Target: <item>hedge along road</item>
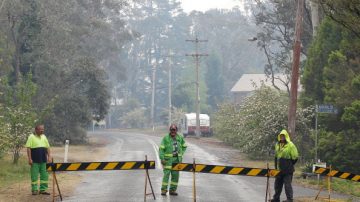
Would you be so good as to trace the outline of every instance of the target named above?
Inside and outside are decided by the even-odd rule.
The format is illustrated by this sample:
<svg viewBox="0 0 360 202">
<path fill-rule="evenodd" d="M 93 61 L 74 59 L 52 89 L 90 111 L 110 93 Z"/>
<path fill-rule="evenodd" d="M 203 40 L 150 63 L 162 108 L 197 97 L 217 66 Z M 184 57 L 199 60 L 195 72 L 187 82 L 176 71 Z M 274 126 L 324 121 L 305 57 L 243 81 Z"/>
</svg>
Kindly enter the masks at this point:
<svg viewBox="0 0 360 202">
<path fill-rule="evenodd" d="M 156 163 L 156 170 L 149 170 L 152 183 L 156 196 L 156 201 L 172 201 L 176 202 L 189 201 L 193 201 L 192 194 L 193 174 L 188 172 L 181 172 L 178 190 L 179 196 L 161 196 L 160 191 L 162 176 L 162 170 L 158 156 L 158 147 L 162 137 L 152 136 L 131 132 L 100 131 L 88 134 L 106 139 L 110 142 L 107 148 L 110 154 L 103 161 L 143 161 L 146 154 L 149 160 L 154 160 Z M 144 195 L 145 173 L 143 170 L 134 170 L 126 171 L 122 170 L 120 171 L 90 171 L 84 172 L 84 177 L 82 181 L 74 191 L 72 196 L 64 198 L 64 201 L 144 201 Z M 234 176 L 229 175 L 207 174 L 196 173 L 196 181 L 197 201 L 212 201 L 216 202 L 221 201 L 264 201 L 266 186 L 266 178 L 262 177 Z M 219 158 L 219 150 L 203 145 L 197 145 L 188 141 L 188 148 L 185 154 L 183 162 L 192 162 L 194 157 L 198 163 L 207 164 L 225 165 L 224 159 Z M 295 197 L 315 196 L 318 191 L 294 185 L 294 191 Z M 146 201 L 155 201 L 150 194 Z M 344 198 L 345 196 L 336 195 L 337 198 Z M 271 179 L 271 187 L 273 187 L 273 179 Z M 283 192 L 282 199 L 286 199 Z M 224 153 L 220 156 L 224 158 Z M 150 188 L 148 188 L 148 193 L 150 192 Z"/>
</svg>

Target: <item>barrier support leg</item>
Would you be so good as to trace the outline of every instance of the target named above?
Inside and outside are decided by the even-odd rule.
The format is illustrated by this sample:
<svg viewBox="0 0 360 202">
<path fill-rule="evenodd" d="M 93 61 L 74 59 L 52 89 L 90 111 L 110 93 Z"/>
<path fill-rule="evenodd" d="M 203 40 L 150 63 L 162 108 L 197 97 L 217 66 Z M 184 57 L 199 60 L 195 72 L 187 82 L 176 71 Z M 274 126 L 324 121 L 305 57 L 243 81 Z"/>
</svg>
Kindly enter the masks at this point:
<svg viewBox="0 0 360 202">
<path fill-rule="evenodd" d="M 52 201 L 55 202 L 55 172 L 53 169 L 52 174 Z"/>
<path fill-rule="evenodd" d="M 150 194 L 152 194 L 154 198 L 155 201 L 156 199 L 155 194 L 153 189 L 149 174 L 148 167 L 149 167 L 147 159 L 147 154 L 145 157 L 145 172 L 146 170 L 145 177 L 145 183 L 144 198 L 144 202 L 146 201 L 146 196 Z M 149 184 L 151 189 L 151 193 L 147 194 L 147 181 L 149 181 Z"/>
<path fill-rule="evenodd" d="M 267 178 L 266 191 L 265 202 L 268 202 L 268 195 L 270 199 L 271 196 L 270 195 L 269 185 L 270 181 L 269 183 L 270 174 L 269 163 L 267 163 Z"/>
<path fill-rule="evenodd" d="M 144 202 L 146 202 L 147 190 L 147 183 L 148 177 L 147 179 L 147 175 L 145 172 L 145 181 L 144 196 Z M 147 156 L 145 156 L 145 169 L 147 166 L 146 167 L 147 162 Z M 146 170 L 147 172 L 147 169 Z"/>
<path fill-rule="evenodd" d="M 58 182 L 56 176 L 56 168 L 54 162 L 52 157 L 52 165 L 51 165 L 53 173 L 53 202 L 55 201 L 55 183 L 60 197 L 61 202 L 62 200 L 62 196 Z"/>
<path fill-rule="evenodd" d="M 196 202 L 196 181 L 195 174 L 196 170 L 195 157 L 193 160 L 193 201 Z"/>
<path fill-rule="evenodd" d="M 323 186 L 320 186 L 320 188 L 315 198 L 315 200 L 318 200 L 320 194 L 323 188 Z"/>
<path fill-rule="evenodd" d="M 328 196 L 329 202 L 331 201 L 331 176 L 330 175 L 332 171 L 332 167 L 330 164 L 330 172 L 329 172 L 327 181 L 328 183 L 327 182 L 328 186 Z"/>
</svg>

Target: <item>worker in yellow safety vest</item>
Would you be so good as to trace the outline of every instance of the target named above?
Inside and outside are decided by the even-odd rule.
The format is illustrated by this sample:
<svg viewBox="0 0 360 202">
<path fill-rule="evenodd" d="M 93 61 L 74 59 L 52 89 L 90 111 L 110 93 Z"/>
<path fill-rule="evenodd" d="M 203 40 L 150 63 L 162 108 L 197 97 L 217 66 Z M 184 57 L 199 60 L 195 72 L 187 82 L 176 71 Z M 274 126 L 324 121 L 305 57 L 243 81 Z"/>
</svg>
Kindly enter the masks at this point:
<svg viewBox="0 0 360 202">
<path fill-rule="evenodd" d="M 279 169 L 280 171 L 279 175 L 276 176 L 274 188 L 275 188 L 275 193 L 271 202 L 280 202 L 280 197 L 282 190 L 283 186 L 285 187 L 285 191 L 287 199 L 283 202 L 293 202 L 293 191 L 291 183 L 292 183 L 293 174 L 295 170 L 294 166 L 297 161 L 299 156 L 298 151 L 294 143 L 290 139 L 289 133 L 283 129 L 277 137 L 277 142 L 275 146 L 275 169 Z"/>
<path fill-rule="evenodd" d="M 48 141 L 44 133 L 44 125 L 40 124 L 35 127 L 35 133 L 30 135 L 28 138 L 25 146 L 27 149 L 28 162 L 31 167 L 31 185 L 32 195 L 42 194 L 43 195 L 51 195 L 47 192 L 48 186 L 48 173 L 46 169 L 46 164 L 50 162 L 50 146 Z M 40 173 L 40 192 L 38 185 L 38 177 Z"/>
<path fill-rule="evenodd" d="M 168 188 L 169 182 L 169 178 L 171 175 L 170 186 L 170 192 L 169 190 L 170 195 L 179 195 L 176 191 L 177 189 L 179 177 L 179 171 L 175 171 L 171 170 L 172 168 L 172 164 L 182 162 L 182 158 L 187 147 L 183 137 L 177 133 L 177 127 L 174 123 L 170 127 L 170 132 L 162 139 L 161 144 L 159 149 L 159 153 L 161 161 L 163 168 L 164 175 L 163 177 L 161 191 L 161 195 L 166 195 Z"/>
</svg>

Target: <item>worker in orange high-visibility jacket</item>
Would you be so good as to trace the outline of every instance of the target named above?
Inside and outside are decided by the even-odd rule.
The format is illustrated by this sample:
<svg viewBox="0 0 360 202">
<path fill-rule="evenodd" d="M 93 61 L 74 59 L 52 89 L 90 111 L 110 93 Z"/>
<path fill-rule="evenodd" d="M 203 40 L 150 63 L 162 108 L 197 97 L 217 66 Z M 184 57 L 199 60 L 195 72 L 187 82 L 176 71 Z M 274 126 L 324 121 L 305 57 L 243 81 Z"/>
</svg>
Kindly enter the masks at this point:
<svg viewBox="0 0 360 202">
<path fill-rule="evenodd" d="M 173 163 L 178 163 L 182 162 L 182 158 L 187 147 L 183 137 L 177 133 L 177 127 L 174 123 L 170 127 L 170 132 L 162 139 L 161 144 L 159 148 L 159 153 L 163 169 L 164 176 L 163 177 L 161 191 L 161 195 L 166 195 L 168 190 L 169 182 L 169 178 L 171 175 L 170 186 L 170 192 L 169 190 L 170 195 L 179 195 L 176 191 L 177 189 L 179 178 L 179 171 L 175 171 L 171 170 Z"/>
</svg>

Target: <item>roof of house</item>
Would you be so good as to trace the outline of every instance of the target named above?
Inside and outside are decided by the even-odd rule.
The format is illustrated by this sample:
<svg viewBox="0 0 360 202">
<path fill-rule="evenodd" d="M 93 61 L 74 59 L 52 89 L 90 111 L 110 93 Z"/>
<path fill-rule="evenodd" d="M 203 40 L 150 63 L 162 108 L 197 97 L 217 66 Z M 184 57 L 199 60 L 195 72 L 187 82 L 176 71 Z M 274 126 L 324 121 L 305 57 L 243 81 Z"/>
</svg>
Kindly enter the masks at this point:
<svg viewBox="0 0 360 202">
<path fill-rule="evenodd" d="M 271 80 L 272 79 L 268 77 L 264 74 L 243 74 L 241 77 L 232 88 L 230 92 L 246 92 L 253 91 L 260 87 L 263 82 L 265 86 L 273 87 Z M 285 74 L 275 74 L 274 77 L 275 78 L 274 82 L 276 86 L 282 90 L 287 91 L 287 89 L 284 83 L 282 82 L 287 82 L 288 80 Z M 302 89 L 301 85 L 299 83 L 299 88 L 297 89 Z M 290 88 L 290 83 L 289 86 Z"/>
</svg>

